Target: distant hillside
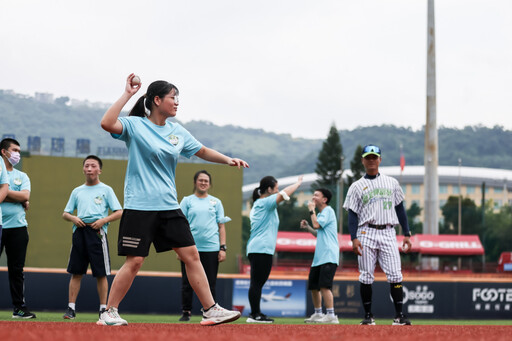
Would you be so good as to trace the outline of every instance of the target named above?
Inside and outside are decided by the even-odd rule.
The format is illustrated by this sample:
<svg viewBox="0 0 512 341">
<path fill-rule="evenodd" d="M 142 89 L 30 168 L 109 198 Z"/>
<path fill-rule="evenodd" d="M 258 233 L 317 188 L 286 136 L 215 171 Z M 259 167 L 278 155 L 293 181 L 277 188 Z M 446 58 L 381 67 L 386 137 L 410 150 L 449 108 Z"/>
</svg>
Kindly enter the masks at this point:
<svg viewBox="0 0 512 341">
<path fill-rule="evenodd" d="M 76 140 L 82 138 L 91 139 L 91 153 L 110 153 L 112 148 L 125 149 L 124 144 L 111 138 L 98 124 L 105 110 L 86 107 L 72 107 L 62 104 L 37 102 L 34 98 L 29 98 L 7 94 L 0 90 L 0 135 L 13 134 L 22 144 L 22 149 L 26 149 L 28 136 L 41 136 L 42 154 L 50 154 L 52 136 L 65 138 L 66 147 L 63 156 L 76 156 Z M 250 163 L 251 168 L 244 172 L 244 183 L 256 182 L 265 175 L 273 175 L 277 177 L 314 172 L 316 160 L 323 140 L 317 139 L 294 138 L 290 135 L 270 133 L 260 129 L 249 129 L 231 125 L 219 126 L 209 122 L 194 121 L 183 125 L 203 144 L 229 155 L 242 158 Z M 496 168 L 512 169 L 512 154 L 508 152 L 508 147 L 512 145 L 512 131 L 506 130 L 498 126 L 491 128 L 475 126 L 462 129 L 439 128 L 439 165 L 456 165 L 458 158 L 462 158 L 463 165 Z M 383 126 L 360 127 L 353 130 L 341 130 L 340 134 L 345 160 L 344 167 L 348 168 L 351 159 L 358 144 L 376 143 L 383 149 L 383 166 L 399 165 L 401 143 L 407 165 L 423 165 L 424 132 L 391 125 Z"/>
</svg>

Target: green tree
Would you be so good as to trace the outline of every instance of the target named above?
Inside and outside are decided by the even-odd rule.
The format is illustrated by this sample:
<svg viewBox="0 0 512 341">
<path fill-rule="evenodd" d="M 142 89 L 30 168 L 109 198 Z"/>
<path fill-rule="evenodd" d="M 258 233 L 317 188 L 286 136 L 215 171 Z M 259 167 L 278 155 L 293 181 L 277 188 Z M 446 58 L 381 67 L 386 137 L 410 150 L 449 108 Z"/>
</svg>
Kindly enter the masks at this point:
<svg viewBox="0 0 512 341">
<path fill-rule="evenodd" d="M 359 179 L 365 174 L 365 170 L 364 166 L 361 161 L 363 149 L 362 145 L 358 145 L 354 153 L 353 159 L 350 162 L 350 167 L 352 174 L 352 176 L 347 176 L 347 185 L 348 187 L 353 183 Z"/>
<path fill-rule="evenodd" d="M 474 201 L 469 198 L 463 198 L 461 202 L 461 234 L 477 234 L 481 236 L 482 229 L 481 218 L 481 208 L 477 207 Z M 442 208 L 442 213 L 444 217 L 444 223 L 441 225 L 440 234 L 458 234 L 458 204 L 459 196 L 450 196 L 445 204 Z"/>
<path fill-rule="evenodd" d="M 407 218 L 411 234 L 415 234 L 422 233 L 423 229 L 423 225 L 421 221 L 419 221 L 418 217 L 420 216 L 422 209 L 419 205 L 416 204 L 416 202 L 413 202 L 410 207 L 406 211 Z"/>
<path fill-rule="evenodd" d="M 295 196 L 291 196 L 290 200 L 284 202 L 279 205 L 278 212 L 279 219 L 280 221 L 279 230 L 284 231 L 301 231 L 299 227 L 301 219 L 308 219 L 310 215 L 307 206 L 304 205 L 300 206 L 297 205 L 297 200 Z"/>
<path fill-rule="evenodd" d="M 512 206 L 506 205 L 501 207 L 499 213 L 494 213 L 490 206 L 486 209 L 485 218 L 485 227 L 483 230 L 483 235 L 481 238 L 483 242 L 487 260 L 491 262 L 497 262 L 499 257 L 502 252 L 512 251 L 512 235 L 510 232 L 512 229 Z"/>
</svg>

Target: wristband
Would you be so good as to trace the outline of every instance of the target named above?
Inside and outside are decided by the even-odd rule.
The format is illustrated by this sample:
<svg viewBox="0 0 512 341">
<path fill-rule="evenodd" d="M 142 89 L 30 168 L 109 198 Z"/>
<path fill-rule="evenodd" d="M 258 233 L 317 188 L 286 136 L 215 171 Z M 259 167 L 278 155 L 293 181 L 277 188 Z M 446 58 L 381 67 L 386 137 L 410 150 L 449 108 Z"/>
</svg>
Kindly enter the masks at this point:
<svg viewBox="0 0 512 341">
<path fill-rule="evenodd" d="M 289 194 L 288 196 L 284 190 L 283 190 L 279 192 L 285 201 L 289 201 L 290 199 Z"/>
<path fill-rule="evenodd" d="M 220 245 L 220 251 L 222 251 L 226 252 L 227 248 L 226 245 L 222 244 L 224 245 Z"/>
<path fill-rule="evenodd" d="M 312 210 L 308 212 L 311 214 L 309 215 L 312 215 L 316 213 L 314 212 L 316 211 Z"/>
</svg>

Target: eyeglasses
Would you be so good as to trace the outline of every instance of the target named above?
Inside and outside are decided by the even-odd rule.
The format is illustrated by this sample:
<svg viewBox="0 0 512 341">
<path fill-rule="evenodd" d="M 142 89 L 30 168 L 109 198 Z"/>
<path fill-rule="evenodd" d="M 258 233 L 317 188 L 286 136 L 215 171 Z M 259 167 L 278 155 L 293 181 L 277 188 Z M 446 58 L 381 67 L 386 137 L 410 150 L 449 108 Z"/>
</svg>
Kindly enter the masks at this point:
<svg viewBox="0 0 512 341">
<path fill-rule="evenodd" d="M 172 98 L 176 104 L 179 104 L 179 96 L 177 95 L 173 95 L 175 96 L 169 96 Z"/>
<path fill-rule="evenodd" d="M 374 145 L 368 145 L 363 148 L 363 155 L 369 153 L 375 153 L 379 155 L 381 155 L 381 151 L 379 147 Z"/>
</svg>

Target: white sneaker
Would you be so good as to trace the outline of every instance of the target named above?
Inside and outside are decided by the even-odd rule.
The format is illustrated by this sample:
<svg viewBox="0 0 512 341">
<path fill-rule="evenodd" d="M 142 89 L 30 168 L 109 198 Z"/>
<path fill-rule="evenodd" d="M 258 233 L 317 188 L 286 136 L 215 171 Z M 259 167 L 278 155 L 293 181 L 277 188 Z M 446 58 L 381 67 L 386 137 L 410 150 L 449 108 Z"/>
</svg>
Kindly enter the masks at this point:
<svg viewBox="0 0 512 341">
<path fill-rule="evenodd" d="M 206 312 L 202 309 L 203 314 L 202 321 L 199 323 L 204 326 L 210 326 L 234 321 L 240 318 L 241 314 L 239 311 L 231 311 L 223 308 L 217 303 Z"/>
<path fill-rule="evenodd" d="M 322 313 L 315 313 L 310 316 L 310 317 L 305 319 L 304 322 L 307 323 L 316 323 L 320 321 L 324 316 L 324 314 Z"/>
<path fill-rule="evenodd" d="M 121 318 L 118 312 L 118 309 L 114 307 L 110 307 L 109 309 L 105 311 L 101 314 L 99 319 L 96 324 L 98 325 L 119 326 L 128 325 L 127 321 Z"/>
<path fill-rule="evenodd" d="M 339 324 L 339 321 L 336 315 L 333 315 L 325 314 L 322 318 L 317 321 L 317 323 L 335 324 Z"/>
</svg>

